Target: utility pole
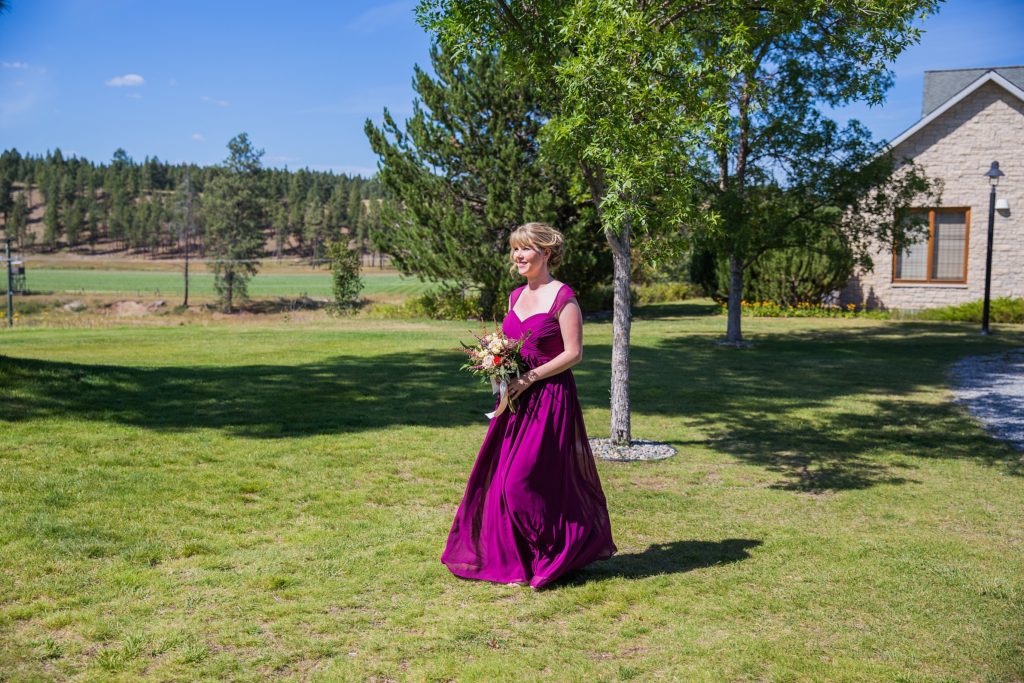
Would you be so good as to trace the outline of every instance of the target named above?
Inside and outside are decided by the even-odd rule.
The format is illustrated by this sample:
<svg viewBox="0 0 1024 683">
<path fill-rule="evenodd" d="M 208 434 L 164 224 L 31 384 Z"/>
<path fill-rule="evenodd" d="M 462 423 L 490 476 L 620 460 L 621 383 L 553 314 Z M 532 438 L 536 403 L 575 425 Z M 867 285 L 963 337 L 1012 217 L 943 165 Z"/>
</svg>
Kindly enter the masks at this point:
<svg viewBox="0 0 1024 683">
<path fill-rule="evenodd" d="M 13 267 L 11 253 L 11 243 L 12 239 L 9 235 L 5 240 L 5 256 L 7 267 L 7 310 L 6 314 L 8 327 L 13 327 Z"/>
<path fill-rule="evenodd" d="M 193 208 L 194 198 L 190 178 L 186 170 L 182 183 L 182 218 L 185 243 L 184 278 L 184 294 L 183 307 L 188 308 L 189 288 L 190 246 L 190 239 L 192 230 L 194 206 Z"/>
</svg>

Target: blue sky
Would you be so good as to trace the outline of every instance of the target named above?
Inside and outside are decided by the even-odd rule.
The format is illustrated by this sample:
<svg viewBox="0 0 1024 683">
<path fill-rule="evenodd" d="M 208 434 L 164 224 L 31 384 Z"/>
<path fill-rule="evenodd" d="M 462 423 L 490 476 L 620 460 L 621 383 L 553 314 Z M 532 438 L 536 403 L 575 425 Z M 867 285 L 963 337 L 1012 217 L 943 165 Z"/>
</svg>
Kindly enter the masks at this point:
<svg viewBox="0 0 1024 683">
<path fill-rule="evenodd" d="M 411 113 L 413 64 L 428 64 L 429 37 L 415 24 L 412 12 L 416 0 L 380 1 L 361 0 L 282 2 L 215 0 L 164 3 L 147 0 L 9 0 L 9 11 L 0 17 L 0 146 L 38 154 L 55 148 L 96 161 L 108 161 L 118 146 L 137 159 L 153 155 L 172 162 L 219 163 L 226 155 L 226 142 L 238 132 L 247 131 L 269 165 L 373 174 L 377 164 L 361 129 L 367 116 L 378 121 L 385 105 L 400 119 Z M 966 67 L 1024 65 L 1024 0 L 949 0 L 938 15 L 926 22 L 924 39 L 892 65 L 897 81 L 884 107 L 850 106 L 837 113 L 837 118 L 859 117 L 879 138 L 893 138 L 919 118 L 923 70 Z"/>
</svg>

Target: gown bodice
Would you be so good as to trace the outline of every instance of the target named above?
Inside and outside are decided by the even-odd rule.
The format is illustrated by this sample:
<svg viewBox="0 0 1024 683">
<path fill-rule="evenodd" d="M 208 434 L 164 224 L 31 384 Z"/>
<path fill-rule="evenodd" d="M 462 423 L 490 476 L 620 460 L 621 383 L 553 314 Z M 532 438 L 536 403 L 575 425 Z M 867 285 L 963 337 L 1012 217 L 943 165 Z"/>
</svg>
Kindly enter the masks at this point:
<svg viewBox="0 0 1024 683">
<path fill-rule="evenodd" d="M 502 324 L 502 330 L 507 337 L 514 338 L 526 337 L 522 349 L 522 356 L 530 368 L 534 368 L 547 362 L 564 351 L 564 346 L 558 316 L 565 304 L 576 296 L 573 291 L 567 284 L 562 284 L 549 311 L 535 314 L 521 320 L 514 310 L 515 305 L 526 284 L 514 290 L 510 296 L 510 306 Z"/>
</svg>

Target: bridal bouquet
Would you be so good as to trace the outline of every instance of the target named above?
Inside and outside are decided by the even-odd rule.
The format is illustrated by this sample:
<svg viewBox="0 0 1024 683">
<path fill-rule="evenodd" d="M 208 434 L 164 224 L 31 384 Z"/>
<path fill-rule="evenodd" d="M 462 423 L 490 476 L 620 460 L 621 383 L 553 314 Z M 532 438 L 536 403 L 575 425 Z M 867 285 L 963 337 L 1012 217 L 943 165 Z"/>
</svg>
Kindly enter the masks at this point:
<svg viewBox="0 0 1024 683">
<path fill-rule="evenodd" d="M 515 412 L 514 402 L 507 398 L 507 385 L 527 369 L 521 354 L 524 339 L 511 339 L 498 329 L 488 334 L 485 327 L 482 335 L 473 334 L 477 343 L 470 345 L 460 342 L 468 358 L 460 369 L 466 370 L 491 384 L 492 392 L 501 396 L 500 403 L 496 410 L 486 415 L 491 419 L 503 413 L 506 407 Z"/>
</svg>

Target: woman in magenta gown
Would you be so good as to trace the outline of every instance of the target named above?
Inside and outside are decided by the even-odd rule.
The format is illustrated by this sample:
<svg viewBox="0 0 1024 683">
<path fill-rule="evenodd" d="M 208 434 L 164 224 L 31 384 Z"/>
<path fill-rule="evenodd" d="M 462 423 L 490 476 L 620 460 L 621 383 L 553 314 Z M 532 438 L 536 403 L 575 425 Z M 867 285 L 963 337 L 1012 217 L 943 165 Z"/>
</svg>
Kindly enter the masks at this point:
<svg viewBox="0 0 1024 683">
<path fill-rule="evenodd" d="M 509 396 L 515 399 L 516 412 L 506 411 L 492 419 L 472 470 L 441 559 L 452 573 L 463 578 L 532 586 L 535 590 L 586 564 L 611 557 L 618 550 L 613 542 L 606 502 L 588 440 L 571 367 L 582 358 L 582 316 L 571 287 L 552 278 L 548 269 L 556 267 L 561 257 L 562 235 L 546 224 L 529 223 L 515 230 L 510 238 L 514 271 L 527 278 L 527 284 L 515 289 L 509 297 L 509 311 L 502 324 L 503 333 L 512 338 L 527 337 L 521 351 L 529 370 L 509 387 Z"/>
</svg>

